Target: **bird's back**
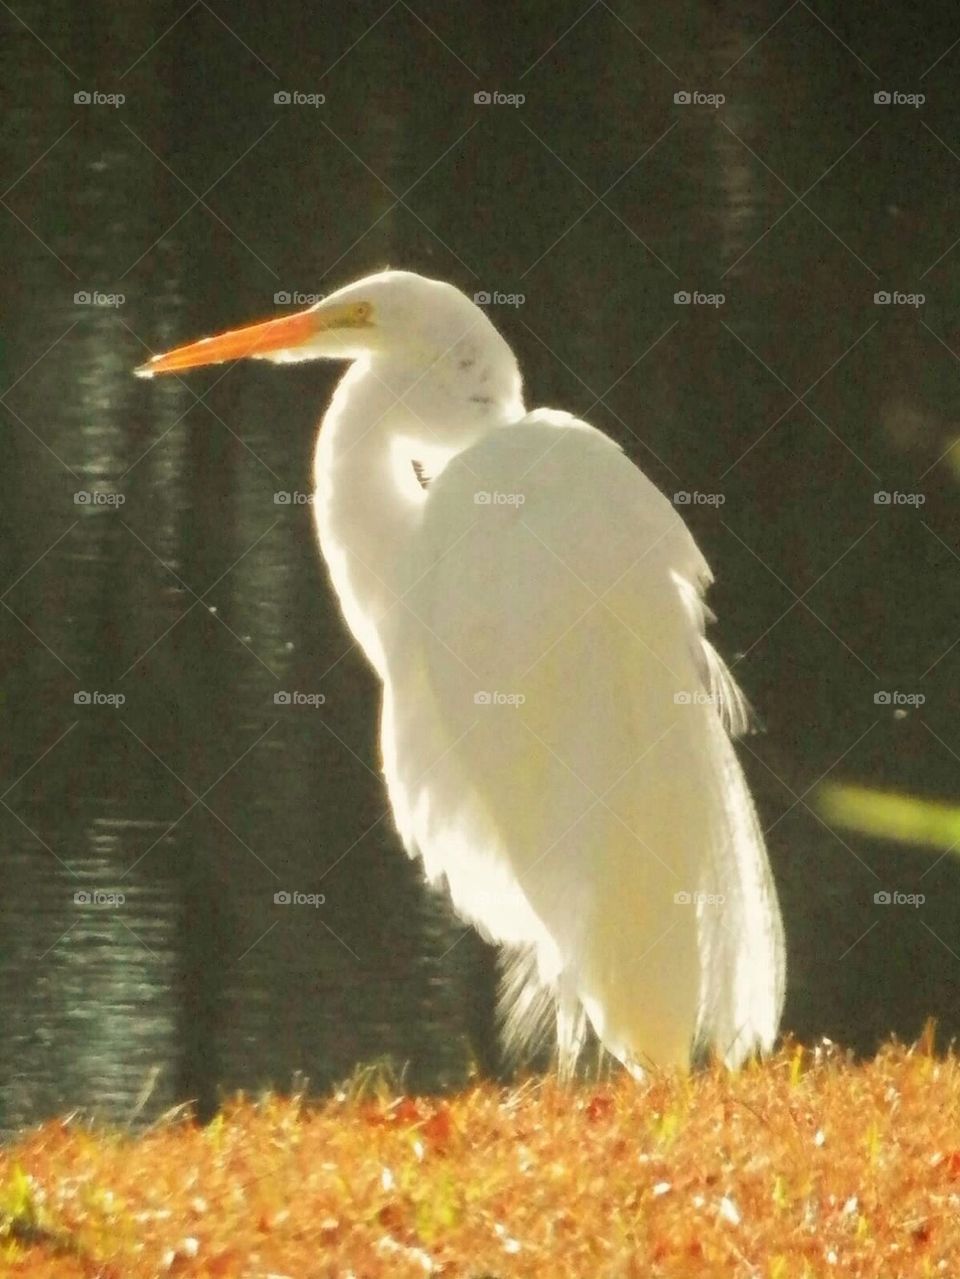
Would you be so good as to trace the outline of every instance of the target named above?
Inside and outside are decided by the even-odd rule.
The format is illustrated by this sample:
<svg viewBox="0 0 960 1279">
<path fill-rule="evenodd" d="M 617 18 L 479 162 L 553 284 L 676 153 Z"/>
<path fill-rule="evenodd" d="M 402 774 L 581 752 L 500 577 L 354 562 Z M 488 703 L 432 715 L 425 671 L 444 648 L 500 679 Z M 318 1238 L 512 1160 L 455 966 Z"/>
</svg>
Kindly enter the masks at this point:
<svg viewBox="0 0 960 1279">
<path fill-rule="evenodd" d="M 777 941 L 763 932 L 773 888 L 747 793 L 712 694 L 716 676 L 703 641 L 700 590 L 709 577 L 706 564 L 671 504 L 605 435 L 565 415 L 539 411 L 488 436 L 453 460 L 431 485 L 408 567 L 408 590 L 387 626 L 383 746 L 391 799 L 407 848 L 421 855 L 431 879 L 445 878 L 459 913 L 520 954 L 512 1027 L 519 1038 L 532 1029 L 537 1004 L 528 985 L 534 980 L 560 1002 L 560 1020 L 575 1051 L 581 1007 L 607 1047 L 624 1061 L 686 1064 L 697 1030 L 718 1039 L 761 1006 L 754 990 L 776 984 Z M 701 894 L 740 869 L 748 898 L 762 887 L 768 900 L 751 915 L 745 902 L 705 903 Z M 769 1041 L 780 1007 L 775 992 L 741 1039 Z M 701 976 L 705 952 L 726 969 L 707 990 Z M 720 991 L 725 974 L 738 987 L 725 1001 Z"/>
</svg>

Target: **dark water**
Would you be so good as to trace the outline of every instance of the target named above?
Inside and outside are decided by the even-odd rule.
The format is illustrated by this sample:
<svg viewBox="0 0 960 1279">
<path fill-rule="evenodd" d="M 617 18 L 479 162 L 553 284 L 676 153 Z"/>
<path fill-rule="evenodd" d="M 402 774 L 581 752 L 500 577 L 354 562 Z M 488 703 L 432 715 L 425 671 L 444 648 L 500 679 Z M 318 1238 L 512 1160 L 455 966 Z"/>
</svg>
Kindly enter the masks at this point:
<svg viewBox="0 0 960 1279">
<path fill-rule="evenodd" d="M 495 317 L 521 357 L 531 401 L 567 408 L 609 431 L 667 492 L 690 492 L 689 520 L 717 574 L 718 639 L 767 725 L 745 748 L 781 887 L 792 961 L 786 1026 L 869 1049 L 890 1030 L 913 1036 L 929 1013 L 960 1027 L 960 877 L 956 864 L 831 832 L 812 812 L 814 787 L 829 775 L 951 799 L 960 789 L 958 555 L 960 336 L 960 140 L 955 9 L 946 5 L 882 14 L 873 6 L 531 3 L 509 8 L 418 3 L 80 6 L 22 0 L 4 13 L 2 364 L 0 849 L 0 1128 L 79 1105 L 121 1118 L 195 1096 L 208 1108 L 226 1088 L 286 1085 L 301 1070 L 321 1089 L 370 1058 L 391 1055 L 421 1088 L 462 1081 L 473 1057 L 493 1061 L 490 956 L 423 887 L 397 845 L 377 774 L 375 683 L 344 631 L 313 544 L 308 494 L 315 425 L 338 372 L 329 366 L 230 366 L 171 382 L 139 383 L 129 372 L 153 350 L 282 309 L 275 294 L 320 293 L 388 264 L 448 278 L 468 290 L 524 295 Z M 872 893 L 893 888 L 926 895 L 922 909 L 877 909 Z M 925 696 L 904 718 L 873 700 L 883 690 Z M 275 905 L 282 890 L 324 895 L 321 907 Z M 283 690 L 323 694 L 322 707 L 275 704 Z M 925 95 L 923 105 L 874 103 L 876 92 Z M 925 296 L 923 304 L 874 304 L 877 291 Z M 722 305 L 674 303 L 679 291 L 725 296 Z M 93 907 L 76 894 L 123 893 L 123 905 Z M 525 95 L 523 104 L 474 102 L 477 92 Z M 674 102 L 679 92 L 725 95 L 724 104 Z M 276 93 L 326 96 L 323 105 L 274 101 Z M 77 94 L 124 95 L 123 103 L 74 101 Z M 877 504 L 878 490 L 925 499 Z"/>
</svg>

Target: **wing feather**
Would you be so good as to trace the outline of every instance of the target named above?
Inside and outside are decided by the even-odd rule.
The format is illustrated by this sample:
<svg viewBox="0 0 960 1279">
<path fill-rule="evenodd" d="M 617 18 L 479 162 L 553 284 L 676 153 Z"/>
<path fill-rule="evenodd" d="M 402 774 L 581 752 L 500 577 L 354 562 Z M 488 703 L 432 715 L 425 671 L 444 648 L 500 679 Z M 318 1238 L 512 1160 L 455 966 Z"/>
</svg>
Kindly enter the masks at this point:
<svg viewBox="0 0 960 1279">
<path fill-rule="evenodd" d="M 407 848 L 421 856 L 429 878 L 446 882 L 459 913 L 514 952 L 505 985 L 507 1026 L 515 1041 L 537 1034 L 546 998 L 555 1004 L 560 1051 L 568 1066 L 580 1051 L 586 1015 L 605 1046 L 627 1064 L 686 1064 L 694 1041 L 715 1044 L 731 1064 L 775 1036 L 783 990 L 783 942 L 775 891 L 753 806 L 728 735 L 746 727 L 747 704 L 704 634 L 709 569 L 675 509 L 609 438 L 567 415 L 540 410 L 463 452 L 431 481 L 401 603 L 390 618 L 383 730 L 384 765 L 394 811 Z"/>
</svg>

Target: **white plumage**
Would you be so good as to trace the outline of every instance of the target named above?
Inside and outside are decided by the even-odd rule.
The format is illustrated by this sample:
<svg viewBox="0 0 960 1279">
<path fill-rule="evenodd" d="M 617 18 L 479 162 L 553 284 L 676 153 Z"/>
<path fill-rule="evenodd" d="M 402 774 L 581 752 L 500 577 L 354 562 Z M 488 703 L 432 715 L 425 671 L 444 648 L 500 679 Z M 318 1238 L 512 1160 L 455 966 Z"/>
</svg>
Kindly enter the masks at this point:
<svg viewBox="0 0 960 1279">
<path fill-rule="evenodd" d="M 774 1041 L 784 992 L 784 943 L 776 894 L 755 812 L 729 737 L 746 722 L 743 698 L 704 634 L 709 569 L 674 507 L 604 434 L 564 413 L 524 409 L 516 360 L 483 311 L 450 286 L 404 272 L 385 272 L 347 287 L 298 318 L 317 317 L 291 341 L 290 319 L 249 329 L 246 351 L 235 334 L 172 353 L 145 367 L 149 373 L 244 353 L 282 360 L 327 356 L 353 359 L 321 427 L 316 464 L 318 537 L 347 622 L 383 682 L 382 752 L 391 806 L 402 841 L 433 882 L 446 882 L 457 913 L 508 949 L 504 989 L 506 1032 L 511 1047 L 537 1035 L 546 1005 L 555 1005 L 561 1068 L 572 1069 L 589 1019 L 604 1047 L 630 1068 L 688 1065 L 693 1046 L 712 1047 L 730 1066 Z"/>
</svg>

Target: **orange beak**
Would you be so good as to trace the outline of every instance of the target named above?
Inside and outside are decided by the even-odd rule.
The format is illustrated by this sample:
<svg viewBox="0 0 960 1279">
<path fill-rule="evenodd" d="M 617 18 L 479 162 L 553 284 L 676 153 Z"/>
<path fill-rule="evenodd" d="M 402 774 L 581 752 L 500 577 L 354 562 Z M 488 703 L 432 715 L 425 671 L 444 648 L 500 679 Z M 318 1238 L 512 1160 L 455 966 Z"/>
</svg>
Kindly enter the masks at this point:
<svg viewBox="0 0 960 1279">
<path fill-rule="evenodd" d="M 308 341 L 322 328 L 326 327 L 320 315 L 312 309 L 233 330 L 176 348 L 166 353 L 154 356 L 147 362 L 134 370 L 137 376 L 151 377 L 155 374 L 178 371 L 297 347 Z"/>
</svg>

